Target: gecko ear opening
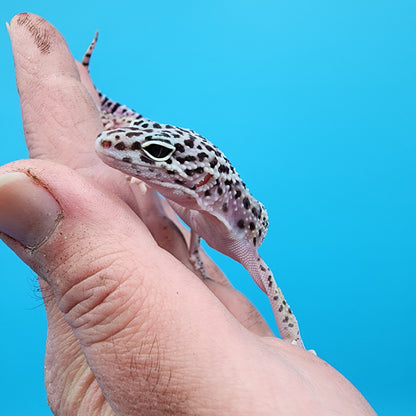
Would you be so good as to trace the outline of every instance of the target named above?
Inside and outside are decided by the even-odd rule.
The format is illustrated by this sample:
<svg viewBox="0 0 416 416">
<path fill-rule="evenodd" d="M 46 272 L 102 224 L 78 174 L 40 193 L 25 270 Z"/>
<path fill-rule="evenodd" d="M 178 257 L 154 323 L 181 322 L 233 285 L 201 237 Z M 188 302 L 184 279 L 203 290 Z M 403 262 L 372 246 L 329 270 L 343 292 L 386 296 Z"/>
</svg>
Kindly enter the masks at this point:
<svg viewBox="0 0 416 416">
<path fill-rule="evenodd" d="M 151 140 L 141 145 L 142 149 L 146 154 L 149 157 L 153 160 L 158 161 L 165 161 L 169 159 L 176 149 L 174 146 L 168 143 L 156 140 Z"/>
</svg>

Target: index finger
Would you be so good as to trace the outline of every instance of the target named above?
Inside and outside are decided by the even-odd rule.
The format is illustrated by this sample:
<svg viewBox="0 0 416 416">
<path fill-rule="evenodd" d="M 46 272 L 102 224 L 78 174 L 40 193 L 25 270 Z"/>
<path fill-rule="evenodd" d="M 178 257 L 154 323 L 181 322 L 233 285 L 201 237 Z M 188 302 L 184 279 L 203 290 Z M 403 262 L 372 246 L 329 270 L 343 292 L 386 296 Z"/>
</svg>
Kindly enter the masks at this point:
<svg viewBox="0 0 416 416">
<path fill-rule="evenodd" d="M 14 17 L 10 23 L 9 32 L 13 49 L 15 64 L 17 85 L 21 100 L 22 115 L 25 132 L 25 137 L 29 151 L 30 157 L 53 160 L 76 168 L 98 163 L 98 159 L 84 144 L 92 141 L 102 129 L 98 109 L 91 96 L 81 82 L 80 76 L 74 60 L 63 37 L 47 22 L 39 16 L 23 13 Z"/>
</svg>

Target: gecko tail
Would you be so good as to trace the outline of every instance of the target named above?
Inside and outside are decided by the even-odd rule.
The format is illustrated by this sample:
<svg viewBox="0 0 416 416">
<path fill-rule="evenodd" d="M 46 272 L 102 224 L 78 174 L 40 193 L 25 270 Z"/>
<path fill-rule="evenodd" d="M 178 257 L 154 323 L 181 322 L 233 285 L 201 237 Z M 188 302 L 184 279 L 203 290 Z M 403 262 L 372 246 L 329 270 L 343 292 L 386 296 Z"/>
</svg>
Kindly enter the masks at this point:
<svg viewBox="0 0 416 416">
<path fill-rule="evenodd" d="M 81 64 L 89 70 L 89 66 L 91 55 L 92 57 L 92 53 L 98 40 L 98 31 L 96 31 L 93 39 L 85 53 L 81 61 Z"/>
</svg>

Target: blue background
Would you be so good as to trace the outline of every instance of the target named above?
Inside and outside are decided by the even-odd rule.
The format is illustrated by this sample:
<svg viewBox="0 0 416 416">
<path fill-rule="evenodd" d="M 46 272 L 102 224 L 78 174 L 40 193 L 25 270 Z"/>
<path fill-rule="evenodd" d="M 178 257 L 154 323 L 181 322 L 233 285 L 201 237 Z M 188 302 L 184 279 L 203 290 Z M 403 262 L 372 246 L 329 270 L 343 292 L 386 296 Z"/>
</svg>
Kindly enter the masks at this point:
<svg viewBox="0 0 416 416">
<path fill-rule="evenodd" d="M 96 85 L 111 97 L 133 107 L 149 118 L 194 129 L 216 143 L 235 165 L 254 195 L 268 207 L 271 225 L 260 252 L 273 271 L 297 315 L 306 344 L 347 377 L 381 415 L 416 415 L 415 303 L 416 277 L 415 243 L 416 115 L 416 4 L 413 0 L 283 1 L 201 1 L 79 2 L 57 3 L 50 1 L 20 1 L 19 7 L 0 3 L 0 20 L 9 21 L 16 12 L 32 11 L 46 18 L 62 32 L 76 58 L 80 59 L 97 28 L 101 35 L 90 69 Z M 1 243 L 0 356 L 3 377 L 0 392 L 2 413 L 10 415 L 49 415 L 43 383 L 43 359 L 46 328 L 44 313 L 34 274 L 5 245 Z M 0 163 L 27 157 L 8 35 L 5 26 L 0 32 L 0 121 L 2 128 Z M 273 326 L 272 315 L 265 297 L 259 292 L 241 266 L 218 253 L 212 254 L 237 287 L 248 294 Z"/>
</svg>

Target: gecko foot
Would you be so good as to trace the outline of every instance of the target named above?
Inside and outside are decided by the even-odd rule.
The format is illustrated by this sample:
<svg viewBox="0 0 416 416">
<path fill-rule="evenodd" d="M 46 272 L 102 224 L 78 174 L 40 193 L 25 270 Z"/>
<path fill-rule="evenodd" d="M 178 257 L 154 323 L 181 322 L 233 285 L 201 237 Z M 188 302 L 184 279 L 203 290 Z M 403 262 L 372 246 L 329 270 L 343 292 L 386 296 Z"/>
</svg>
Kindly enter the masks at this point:
<svg viewBox="0 0 416 416">
<path fill-rule="evenodd" d="M 298 347 L 300 346 L 296 340 L 292 340 L 290 343 L 290 344 Z M 317 354 L 315 350 L 311 349 L 307 351 L 313 354 L 313 355 L 317 356 Z M 302 347 L 303 349 L 303 344 Z"/>
</svg>

